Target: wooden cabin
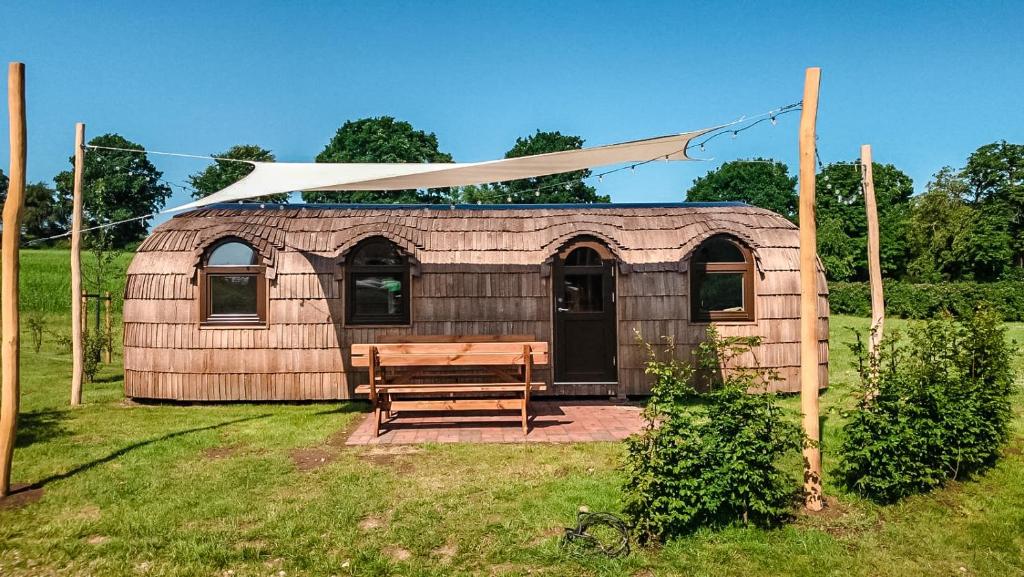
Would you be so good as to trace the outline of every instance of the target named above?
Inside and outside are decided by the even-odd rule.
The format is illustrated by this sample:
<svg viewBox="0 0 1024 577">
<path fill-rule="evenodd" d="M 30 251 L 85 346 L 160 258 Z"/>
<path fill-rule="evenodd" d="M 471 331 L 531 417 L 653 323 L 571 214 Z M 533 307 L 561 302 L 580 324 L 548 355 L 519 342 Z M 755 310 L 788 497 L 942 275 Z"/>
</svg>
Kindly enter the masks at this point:
<svg viewBox="0 0 1024 577">
<path fill-rule="evenodd" d="M 799 257 L 797 228 L 780 215 L 741 203 L 676 203 L 668 204 L 423 206 L 401 205 L 216 205 L 181 214 L 158 226 L 139 248 L 129 268 L 124 303 L 125 388 L 127 397 L 208 401 L 348 399 L 367 374 L 353 370 L 349 357 L 352 343 L 394 342 L 404 335 L 522 335 L 551 344 L 551 366 L 538 375 L 547 382 L 549 396 L 632 396 L 649 394 L 650 379 L 644 372 L 645 353 L 636 336 L 658 344 L 670 337 L 685 351 L 701 340 L 710 321 L 725 335 L 758 335 L 765 339 L 752 358 L 738 360 L 778 370 L 777 391 L 799 391 Z M 819 269 L 820 383 L 827 384 L 828 307 L 825 277 Z"/>
</svg>

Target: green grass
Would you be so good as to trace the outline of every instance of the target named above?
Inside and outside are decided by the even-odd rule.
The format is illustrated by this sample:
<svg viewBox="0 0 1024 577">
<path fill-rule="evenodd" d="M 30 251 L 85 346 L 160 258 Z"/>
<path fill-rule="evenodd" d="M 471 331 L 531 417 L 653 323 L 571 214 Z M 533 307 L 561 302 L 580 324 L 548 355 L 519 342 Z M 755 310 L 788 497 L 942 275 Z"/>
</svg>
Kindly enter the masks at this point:
<svg viewBox="0 0 1024 577">
<path fill-rule="evenodd" d="M 703 532 L 616 560 L 567 554 L 558 545 L 562 528 L 572 524 L 577 507 L 616 511 L 620 506 L 622 445 L 615 443 L 576 445 L 428 445 L 387 452 L 340 443 L 366 409 L 362 404 L 329 403 L 286 405 L 135 405 L 123 401 L 120 359 L 100 373 L 98 382 L 86 386 L 84 407 L 67 407 L 71 359 L 48 337 L 41 352 L 23 351 L 22 421 L 13 474 L 15 482 L 43 485 L 39 501 L 0 508 L 0 576 L 68 575 L 300 575 L 866 575 L 1024 575 L 1024 403 L 1019 393 L 1015 400 L 1014 438 L 1002 462 L 983 477 L 884 508 L 868 503 L 829 483 L 843 410 L 853 405 L 850 328 L 866 329 L 866 318 L 832 317 L 831 387 L 823 396 L 825 489 L 833 503 L 824 515 L 798 515 L 792 524 L 778 530 L 736 529 Z M 48 324 L 67 327 L 67 314 L 49 314 Z M 1024 341 L 1024 324 L 1009 324 L 1012 338 Z M 305 469 L 296 465 L 296 456 L 320 466 Z M 788 397 L 784 404 L 795 409 L 799 399 Z"/>
<path fill-rule="evenodd" d="M 22 249 L 20 261 L 20 289 L 21 309 L 24 314 L 35 312 L 57 314 L 70 310 L 70 264 L 69 251 L 64 249 Z M 82 252 L 83 290 L 91 293 L 108 290 L 112 293 L 116 309 L 120 310 L 125 274 L 133 253 L 125 252 L 116 255 L 106 275 L 108 280 L 102 284 L 97 281 L 97 260 L 95 255 L 87 250 Z"/>
</svg>

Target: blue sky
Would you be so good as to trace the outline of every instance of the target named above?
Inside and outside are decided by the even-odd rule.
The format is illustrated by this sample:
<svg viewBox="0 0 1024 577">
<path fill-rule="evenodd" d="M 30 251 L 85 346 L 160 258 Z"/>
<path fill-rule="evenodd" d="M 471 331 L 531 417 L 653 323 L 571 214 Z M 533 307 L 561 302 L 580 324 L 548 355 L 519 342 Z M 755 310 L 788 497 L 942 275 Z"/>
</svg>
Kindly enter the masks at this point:
<svg viewBox="0 0 1024 577">
<path fill-rule="evenodd" d="M 998 139 L 1024 142 L 1024 4 L 1018 2 L 822 3 L 756 3 L 410 2 L 55 2 L 6 0 L 0 8 L 0 60 L 27 63 L 30 180 L 50 180 L 72 154 L 74 122 L 85 121 L 89 137 L 113 131 L 154 150 L 209 154 L 239 143 L 254 143 L 272 149 L 280 161 L 311 161 L 346 119 L 390 114 L 438 135 L 442 149 L 463 162 L 501 157 L 517 137 L 540 129 L 579 134 L 591 145 L 691 130 L 800 100 L 805 66 L 823 67 L 818 143 L 824 162 L 855 159 L 862 143 L 872 143 L 876 161 L 894 163 L 912 176 L 919 191 L 941 165 L 959 166 L 976 147 Z M 766 156 L 786 161 L 795 171 L 797 114 L 707 147 L 708 162 L 654 164 L 614 175 L 594 185 L 620 202 L 680 200 L 693 179 L 729 159 Z M 168 180 L 181 183 L 204 162 L 151 156 Z M 6 173 L 7 138 L 0 145 Z M 179 189 L 170 206 L 187 200 Z"/>
</svg>

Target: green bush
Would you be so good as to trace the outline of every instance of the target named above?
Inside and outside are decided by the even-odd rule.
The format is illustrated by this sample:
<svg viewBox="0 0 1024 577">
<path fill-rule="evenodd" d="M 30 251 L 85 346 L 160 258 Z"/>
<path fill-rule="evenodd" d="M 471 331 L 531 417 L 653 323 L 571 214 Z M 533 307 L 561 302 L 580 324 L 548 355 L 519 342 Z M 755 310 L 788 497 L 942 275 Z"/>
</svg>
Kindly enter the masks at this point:
<svg viewBox="0 0 1024 577">
<path fill-rule="evenodd" d="M 887 314 L 910 319 L 928 319 L 947 312 L 955 316 L 969 315 L 981 305 L 987 303 L 996 310 L 1004 321 L 1024 321 L 1024 281 L 1008 280 L 988 283 L 964 282 L 921 284 L 885 280 L 884 287 Z M 868 283 L 858 282 L 830 282 L 829 287 L 831 313 L 870 316 L 870 292 Z"/>
<path fill-rule="evenodd" d="M 720 338 L 713 326 L 708 329 L 706 341 L 695 350 L 695 365 L 677 359 L 671 343 L 667 351 L 669 359 L 662 362 L 649 344 L 646 372 L 656 378 L 644 414 L 647 424 L 643 431 L 627 439 L 625 502 L 624 510 L 634 523 L 640 541 L 665 538 L 689 532 L 701 526 L 722 526 L 737 523 L 765 526 L 776 524 L 790 516 L 799 487 L 795 479 L 777 466 L 782 457 L 799 453 L 804 437 L 795 423 L 795 416 L 785 414 L 773 393 L 749 394 L 749 389 L 765 389 L 776 376 L 757 369 L 730 370 L 723 375 L 719 367 L 758 344 L 758 338 Z"/>
<path fill-rule="evenodd" d="M 947 316 L 915 326 L 908 341 L 896 336 L 885 341 L 878 357 L 868 357 L 860 335 L 853 347 L 859 361 L 862 389 L 858 405 L 845 429 L 839 452 L 838 477 L 847 487 L 877 502 L 891 502 L 938 487 L 948 480 L 968 477 L 994 465 L 1006 440 L 1011 413 L 1010 398 L 1013 380 L 1010 349 L 999 313 L 985 307 L 961 321 Z"/>
</svg>

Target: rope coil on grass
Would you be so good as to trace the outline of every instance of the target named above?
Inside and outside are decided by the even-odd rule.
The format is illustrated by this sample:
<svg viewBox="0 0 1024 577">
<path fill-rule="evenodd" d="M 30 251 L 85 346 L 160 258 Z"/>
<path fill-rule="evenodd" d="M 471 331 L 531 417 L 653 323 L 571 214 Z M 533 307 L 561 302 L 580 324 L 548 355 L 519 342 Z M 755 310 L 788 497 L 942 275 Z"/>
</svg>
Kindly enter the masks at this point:
<svg viewBox="0 0 1024 577">
<path fill-rule="evenodd" d="M 604 512 L 591 512 L 585 507 L 580 507 L 577 516 L 577 526 L 565 529 L 561 547 L 575 546 L 578 552 L 586 552 L 597 551 L 611 558 L 628 555 L 630 551 L 630 540 L 631 528 L 625 520 L 616 514 Z M 593 529 L 597 529 L 602 532 L 596 535 Z"/>
</svg>

